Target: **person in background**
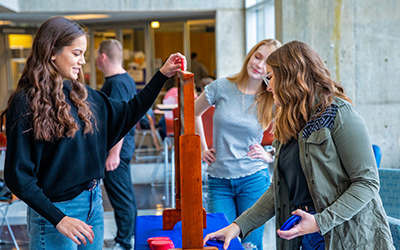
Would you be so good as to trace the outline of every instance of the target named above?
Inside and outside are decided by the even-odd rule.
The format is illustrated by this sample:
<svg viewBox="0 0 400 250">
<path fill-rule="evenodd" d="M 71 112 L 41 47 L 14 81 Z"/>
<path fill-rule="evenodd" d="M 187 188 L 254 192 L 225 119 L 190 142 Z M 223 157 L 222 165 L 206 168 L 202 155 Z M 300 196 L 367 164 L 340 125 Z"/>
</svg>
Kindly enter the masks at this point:
<svg viewBox="0 0 400 250">
<path fill-rule="evenodd" d="M 195 85 L 197 92 L 200 92 L 201 90 L 200 80 L 208 75 L 208 71 L 204 64 L 199 61 L 198 61 L 196 52 L 192 52 L 191 55 L 191 67 L 190 71 L 194 74 L 194 79 Z"/>
<path fill-rule="evenodd" d="M 263 133 L 272 121 L 273 113 L 273 99 L 271 94 L 263 83 L 263 78 L 266 74 L 266 62 L 269 54 L 281 46 L 279 41 L 272 39 L 265 39 L 256 44 L 246 56 L 241 71 L 232 77 L 218 79 L 206 86 L 204 92 L 195 100 L 195 114 L 196 132 L 201 136 L 202 160 L 209 164 L 207 169 L 208 177 L 208 204 L 209 212 L 223 212 L 231 223 L 247 209 L 253 205 L 268 188 L 270 184 L 270 177 L 268 171 L 268 163 L 273 161 L 272 155 L 264 150 L 261 144 Z M 213 148 L 207 148 L 201 115 L 212 105 L 216 105 L 213 120 Z M 242 240 L 244 247 L 262 250 L 263 227 L 252 232 L 247 238 Z"/>
<path fill-rule="evenodd" d="M 223 249 L 227 249 L 230 240 L 237 236 L 246 237 L 253 230 L 262 225 L 275 215 L 277 228 L 280 228 L 291 215 L 301 216 L 301 221 L 290 230 L 277 230 L 276 249 L 291 250 L 300 249 L 304 250 L 319 249 L 342 250 L 357 249 L 394 250 L 391 233 L 379 193 L 379 176 L 366 124 L 339 83 L 335 82 L 316 51 L 306 44 L 298 41 L 293 41 L 284 45 L 269 56 L 267 60 L 267 71 L 265 82 L 268 90 L 273 94 L 275 105 L 279 107 L 275 121 L 274 146 L 276 150 L 273 183 L 266 193 L 251 208 L 247 210 L 229 226 L 206 236 L 204 240 L 217 239 L 225 241 Z"/>
<path fill-rule="evenodd" d="M 206 86 L 215 80 L 215 78 L 210 76 L 209 76 L 202 78 L 200 81 L 200 89 L 201 87 L 200 91 L 203 92 L 204 92 L 204 87 Z"/>
<path fill-rule="evenodd" d="M 137 208 L 131 176 L 131 169 L 130 164 L 135 148 L 134 134 L 136 129 L 133 127 L 108 153 L 105 168 L 105 177 L 103 181 L 108 197 L 113 208 L 117 229 L 114 246 L 113 250 L 126 249 L 132 249 L 131 240 L 134 234 L 136 215 L 137 217 Z M 107 96 L 116 100 L 129 102 L 137 93 L 136 84 L 132 78 L 122 66 L 123 58 L 123 51 L 121 43 L 117 40 L 111 39 L 101 41 L 97 51 L 96 64 L 98 69 L 104 73 L 105 79 L 104 85 L 101 89 Z"/>
<path fill-rule="evenodd" d="M 182 60 L 187 61 L 185 57 L 178 53 L 171 55 L 168 60 L 153 77 L 144 89 L 128 102 L 118 101 L 107 97 L 104 93 L 92 89 L 84 83 L 82 67 L 86 62 L 84 56 L 87 46 L 87 35 L 83 28 L 74 21 L 61 17 L 53 17 L 44 22 L 38 30 L 33 41 L 31 53 L 28 58 L 17 87 L 10 97 L 6 109 L 0 113 L 0 124 L 6 119 L 7 149 L 5 163 L 5 181 L 10 191 L 27 204 L 27 227 L 30 249 L 103 249 L 104 223 L 101 189 L 98 182 L 104 177 L 107 152 L 128 133 L 151 106 L 161 90 L 166 80 L 180 70 Z"/>
</svg>

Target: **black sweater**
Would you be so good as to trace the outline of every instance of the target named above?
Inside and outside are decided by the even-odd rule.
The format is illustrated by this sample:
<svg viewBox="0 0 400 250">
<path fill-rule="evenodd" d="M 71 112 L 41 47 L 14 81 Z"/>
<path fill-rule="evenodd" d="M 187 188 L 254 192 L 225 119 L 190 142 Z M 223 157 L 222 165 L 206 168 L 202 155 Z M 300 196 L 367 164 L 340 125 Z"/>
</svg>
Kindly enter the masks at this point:
<svg viewBox="0 0 400 250">
<path fill-rule="evenodd" d="M 106 153 L 140 120 L 153 103 L 161 90 L 165 82 L 168 78 L 158 71 L 147 86 L 137 95 L 127 103 L 108 98 L 105 94 L 87 87 L 88 91 L 88 101 L 97 125 L 94 129 L 93 134 L 83 134 L 82 128 L 76 133 L 75 138 L 63 138 L 51 142 L 34 140 L 29 105 L 25 91 L 17 94 L 10 105 L 7 113 L 6 122 L 7 147 L 5 165 L 5 180 L 8 187 L 14 194 L 55 226 L 66 215 L 50 202 L 68 201 L 76 197 L 85 189 L 91 180 L 103 178 L 105 170 Z M 77 110 L 68 97 L 71 90 L 71 82 L 65 81 L 63 90 L 67 101 L 71 107 L 71 113 L 80 129 L 83 123 L 78 117 Z"/>
</svg>

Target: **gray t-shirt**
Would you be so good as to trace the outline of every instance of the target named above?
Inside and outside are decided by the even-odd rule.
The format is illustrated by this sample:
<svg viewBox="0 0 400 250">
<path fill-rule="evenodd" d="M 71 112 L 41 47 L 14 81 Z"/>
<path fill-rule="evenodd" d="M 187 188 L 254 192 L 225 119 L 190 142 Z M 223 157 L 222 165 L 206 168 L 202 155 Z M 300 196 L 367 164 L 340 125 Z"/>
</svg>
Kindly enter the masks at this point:
<svg viewBox="0 0 400 250">
<path fill-rule="evenodd" d="M 256 105 L 251 107 L 255 101 L 255 95 L 248 95 L 241 92 L 236 85 L 225 78 L 219 78 L 205 87 L 205 93 L 207 100 L 211 105 L 215 105 L 215 110 L 213 118 L 213 147 L 216 151 L 216 161 L 209 166 L 207 170 L 208 174 L 214 177 L 232 179 L 250 175 L 268 167 L 268 165 L 261 159 L 252 159 L 246 155 L 250 146 L 256 143 L 261 143 L 263 136 L 263 129 L 257 118 L 257 112 Z"/>
</svg>

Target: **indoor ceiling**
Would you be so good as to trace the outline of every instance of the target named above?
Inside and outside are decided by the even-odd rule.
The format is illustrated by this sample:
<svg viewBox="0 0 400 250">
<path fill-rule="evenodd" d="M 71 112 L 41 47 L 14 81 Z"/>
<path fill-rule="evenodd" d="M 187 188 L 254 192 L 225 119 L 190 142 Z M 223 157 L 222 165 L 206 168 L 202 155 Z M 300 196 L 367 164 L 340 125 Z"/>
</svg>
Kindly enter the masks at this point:
<svg viewBox="0 0 400 250">
<path fill-rule="evenodd" d="M 79 20 L 80 23 L 87 26 L 96 25 L 120 23 L 129 21 L 136 22 L 148 22 L 153 20 L 164 21 L 171 21 L 201 19 L 215 18 L 215 13 L 211 11 L 209 12 L 147 12 L 103 13 L 87 13 L 89 14 L 94 14 L 109 15 L 109 18 L 101 19 L 91 19 Z M 28 27 L 35 26 L 39 26 L 43 22 L 53 16 L 81 15 L 86 13 L 28 13 L 2 12 L 5 10 L 0 8 L 0 21 L 10 21 L 12 26 L 24 26 Z"/>
</svg>

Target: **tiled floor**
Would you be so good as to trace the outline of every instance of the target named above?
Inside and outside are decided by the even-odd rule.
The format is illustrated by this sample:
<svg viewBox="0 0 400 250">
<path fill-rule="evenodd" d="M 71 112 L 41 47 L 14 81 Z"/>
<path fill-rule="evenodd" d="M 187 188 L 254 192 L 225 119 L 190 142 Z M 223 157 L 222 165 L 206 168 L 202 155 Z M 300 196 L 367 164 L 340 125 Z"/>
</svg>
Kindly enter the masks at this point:
<svg viewBox="0 0 400 250">
<path fill-rule="evenodd" d="M 150 215 L 161 214 L 163 209 L 166 205 L 163 198 L 164 194 L 163 185 L 157 185 L 153 187 L 147 177 L 139 178 L 137 177 L 143 175 L 150 176 L 152 169 L 146 166 L 148 164 L 142 164 L 140 165 L 132 165 L 132 174 L 134 182 L 135 194 L 137 201 L 138 209 L 138 215 Z M 10 218 L 10 223 L 17 239 L 21 250 L 25 250 L 29 249 L 26 243 L 28 239 L 26 232 L 26 223 L 25 219 L 26 207 L 24 203 L 19 201 L 12 205 L 9 211 L 8 217 Z M 104 234 L 105 241 L 110 242 L 115 237 L 116 227 L 114 220 L 114 215 L 106 194 L 103 192 L 103 197 L 105 212 L 105 236 Z M 264 250 L 270 250 L 275 249 L 275 240 L 274 219 L 271 219 L 266 225 L 264 232 Z M 8 250 L 15 249 L 12 244 L 4 244 L 0 240 L 0 250 Z M 5 228 L 1 239 L 7 241 L 12 241 L 7 228 Z M 161 176 L 162 180 L 162 174 L 160 170 L 157 176 Z M 103 249 L 112 249 L 106 247 Z M 143 170 L 147 168 L 147 172 Z M 169 208 L 171 204 L 167 204 Z"/>
</svg>

